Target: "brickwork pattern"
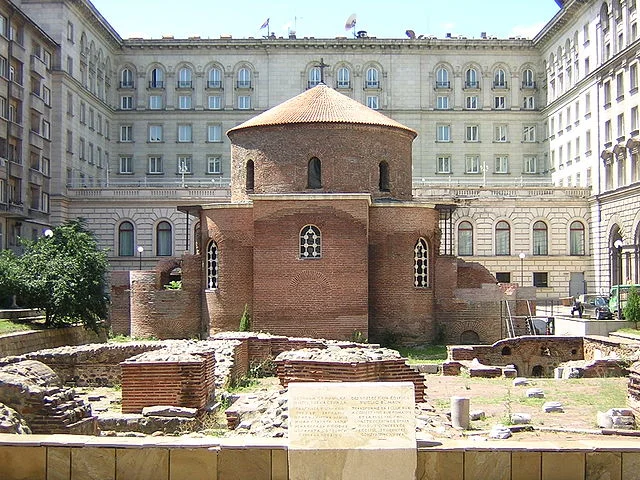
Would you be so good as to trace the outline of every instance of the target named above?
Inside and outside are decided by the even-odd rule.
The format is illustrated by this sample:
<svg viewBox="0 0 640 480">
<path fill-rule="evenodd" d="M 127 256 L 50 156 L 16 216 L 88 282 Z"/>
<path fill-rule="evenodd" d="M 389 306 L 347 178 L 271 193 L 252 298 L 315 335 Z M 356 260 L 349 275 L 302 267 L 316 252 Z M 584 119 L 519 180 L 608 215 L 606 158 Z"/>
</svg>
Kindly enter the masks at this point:
<svg viewBox="0 0 640 480">
<path fill-rule="evenodd" d="M 18 332 L 0 336 L 0 357 L 12 356 L 19 355 L 34 351 L 66 345 L 80 345 L 95 342 L 102 342 L 106 341 L 106 331 L 98 334 L 81 326 L 64 328 L 22 332 Z"/>
<path fill-rule="evenodd" d="M 110 327 L 114 335 L 125 335 L 127 336 L 131 334 L 131 329 L 130 320 L 131 316 L 130 293 L 130 280 L 128 271 L 113 271 L 110 275 L 110 287 L 111 293 L 110 297 L 109 320 Z"/>
</svg>

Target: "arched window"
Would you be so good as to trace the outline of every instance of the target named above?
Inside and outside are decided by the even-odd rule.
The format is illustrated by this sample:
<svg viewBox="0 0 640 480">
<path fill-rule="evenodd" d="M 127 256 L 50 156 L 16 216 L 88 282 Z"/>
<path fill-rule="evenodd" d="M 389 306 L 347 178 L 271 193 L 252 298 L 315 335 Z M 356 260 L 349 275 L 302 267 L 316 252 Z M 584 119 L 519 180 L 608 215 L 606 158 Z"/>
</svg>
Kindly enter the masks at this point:
<svg viewBox="0 0 640 480">
<path fill-rule="evenodd" d="M 214 289 L 218 288 L 218 248 L 216 243 L 212 239 L 207 246 L 206 268 L 207 280 L 207 289 Z"/>
<path fill-rule="evenodd" d="M 449 88 L 450 86 L 449 77 L 449 73 L 447 69 L 443 67 L 441 67 L 437 70 L 436 75 L 436 88 Z"/>
<path fill-rule="evenodd" d="M 172 227 L 170 223 L 166 221 L 162 221 L 157 224 L 156 231 L 156 256 L 172 256 Z"/>
<path fill-rule="evenodd" d="M 466 70 L 465 75 L 465 87 L 468 88 L 478 88 L 477 72 L 474 68 L 470 68 Z"/>
<path fill-rule="evenodd" d="M 385 161 L 381 161 L 379 165 L 379 190 L 386 192 L 390 191 L 389 174 L 389 164 Z"/>
<path fill-rule="evenodd" d="M 505 88 L 507 84 L 506 83 L 506 75 L 504 70 L 500 68 L 499 68 L 495 71 L 494 76 L 494 87 L 498 87 Z"/>
<path fill-rule="evenodd" d="M 366 88 L 379 88 L 379 70 L 373 67 L 371 67 L 367 69 L 366 74 Z"/>
<path fill-rule="evenodd" d="M 585 227 L 583 223 L 579 221 L 575 221 L 570 224 L 570 255 L 585 255 Z"/>
<path fill-rule="evenodd" d="M 132 223 L 128 221 L 124 221 L 119 225 L 118 234 L 118 256 L 134 256 L 134 227 Z"/>
<path fill-rule="evenodd" d="M 300 259 L 317 258 L 321 258 L 321 231 L 315 226 L 311 225 L 307 225 L 300 230 Z"/>
<path fill-rule="evenodd" d="M 178 72 L 178 88 L 192 88 L 192 73 L 191 69 L 187 67 L 182 67 Z"/>
<path fill-rule="evenodd" d="M 159 68 L 154 68 L 151 72 L 149 84 L 149 88 L 164 88 L 164 82 L 163 80 L 164 76 L 163 71 Z"/>
<path fill-rule="evenodd" d="M 120 87 L 123 88 L 133 88 L 134 86 L 134 76 L 132 71 L 128 68 L 124 68 L 121 72 L 121 76 Z"/>
<path fill-rule="evenodd" d="M 542 221 L 536 221 L 533 226 L 533 255 L 548 255 L 548 228 L 546 223 Z"/>
<path fill-rule="evenodd" d="M 222 88 L 222 71 L 218 68 L 215 67 L 208 71 L 208 75 L 207 88 Z"/>
<path fill-rule="evenodd" d="M 458 226 L 458 255 L 463 256 L 468 256 L 473 255 L 473 228 L 472 224 L 468 221 L 462 221 Z"/>
<path fill-rule="evenodd" d="M 309 70 L 308 81 L 308 88 L 311 88 L 320 84 L 322 75 L 321 76 L 321 71 L 320 67 L 314 67 Z"/>
<path fill-rule="evenodd" d="M 419 238 L 414 247 L 414 286 L 420 288 L 425 288 L 429 287 L 429 254 L 427 242 L 424 238 Z"/>
<path fill-rule="evenodd" d="M 337 76 L 337 88 L 350 88 L 350 70 L 346 67 L 342 67 L 338 69 Z"/>
<path fill-rule="evenodd" d="M 609 32 L 608 31 L 610 27 L 610 23 L 608 7 L 606 2 L 603 2 L 600 12 L 600 21 L 602 28 L 603 33 Z"/>
<path fill-rule="evenodd" d="M 496 224 L 495 231 L 495 245 L 496 255 L 510 255 L 510 225 L 505 221 L 500 221 Z"/>
<path fill-rule="evenodd" d="M 254 189 L 254 164 L 253 160 L 248 160 L 246 166 L 246 190 L 249 191 L 253 191 Z"/>
<path fill-rule="evenodd" d="M 308 165 L 308 181 L 307 188 L 312 189 L 317 189 L 322 188 L 321 175 L 321 163 L 319 159 L 314 157 L 309 160 Z"/>
<path fill-rule="evenodd" d="M 238 70 L 237 83 L 237 88 L 251 88 L 251 73 L 249 69 L 243 67 Z"/>
<path fill-rule="evenodd" d="M 535 86 L 535 79 L 533 71 L 530 69 L 526 69 L 523 71 L 522 78 L 522 83 L 523 87 L 528 88 L 534 88 Z"/>
</svg>

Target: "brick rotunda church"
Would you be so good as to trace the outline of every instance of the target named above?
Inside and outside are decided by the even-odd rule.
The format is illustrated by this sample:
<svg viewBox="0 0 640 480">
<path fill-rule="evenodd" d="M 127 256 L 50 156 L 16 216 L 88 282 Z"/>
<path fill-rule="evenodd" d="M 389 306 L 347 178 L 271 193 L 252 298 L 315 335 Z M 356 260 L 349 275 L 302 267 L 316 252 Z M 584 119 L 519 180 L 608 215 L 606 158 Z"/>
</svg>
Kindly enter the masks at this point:
<svg viewBox="0 0 640 480">
<path fill-rule="evenodd" d="M 348 339 L 355 335 L 378 340 L 390 335 L 408 341 L 432 341 L 439 331 L 457 342 L 466 333 L 479 341 L 492 341 L 500 337 L 499 298 L 495 279 L 484 267 L 440 254 L 439 212 L 433 204 L 412 201 L 412 144 L 417 132 L 341 94 L 322 83 L 228 131 L 231 144 L 231 203 L 204 205 L 185 209 L 193 214 L 199 211 L 203 282 L 202 315 L 211 332 L 237 329 L 245 304 L 252 317 L 252 330 L 287 335 Z"/>
</svg>

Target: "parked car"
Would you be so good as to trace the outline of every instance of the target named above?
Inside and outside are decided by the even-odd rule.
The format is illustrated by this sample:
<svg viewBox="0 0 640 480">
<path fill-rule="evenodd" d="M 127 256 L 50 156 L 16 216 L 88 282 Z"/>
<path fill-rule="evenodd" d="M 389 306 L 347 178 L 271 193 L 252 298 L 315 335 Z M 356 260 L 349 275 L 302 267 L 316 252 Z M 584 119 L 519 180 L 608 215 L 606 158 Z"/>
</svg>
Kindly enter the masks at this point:
<svg viewBox="0 0 640 480">
<path fill-rule="evenodd" d="M 600 319 L 613 319 L 613 314 L 609 308 L 609 300 L 607 297 L 591 294 L 584 294 L 578 296 L 571 312 L 572 316 L 577 311 L 580 317 L 586 316 L 591 318 Z"/>
</svg>

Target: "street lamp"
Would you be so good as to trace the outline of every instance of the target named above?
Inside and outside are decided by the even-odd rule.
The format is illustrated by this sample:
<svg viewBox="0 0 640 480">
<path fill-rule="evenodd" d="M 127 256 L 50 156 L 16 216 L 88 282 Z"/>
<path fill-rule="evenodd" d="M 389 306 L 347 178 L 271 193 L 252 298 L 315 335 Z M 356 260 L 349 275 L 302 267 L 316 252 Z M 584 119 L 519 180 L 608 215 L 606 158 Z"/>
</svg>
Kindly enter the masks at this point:
<svg viewBox="0 0 640 480">
<path fill-rule="evenodd" d="M 621 318 L 621 294 L 620 285 L 622 285 L 622 248 L 623 244 L 622 240 L 619 238 L 615 240 L 613 245 L 616 250 L 617 256 L 617 282 L 618 286 L 617 291 L 617 317 L 619 321 Z"/>
<path fill-rule="evenodd" d="M 523 266 L 526 255 L 523 251 L 519 255 L 520 260 L 521 280 L 521 285 L 519 286 L 523 287 L 524 285 L 524 277 Z"/>
<path fill-rule="evenodd" d="M 142 257 L 144 250 L 145 249 L 141 246 L 137 246 L 137 251 L 139 255 L 139 270 L 142 270 Z"/>
<path fill-rule="evenodd" d="M 49 229 L 44 230 L 43 235 L 48 238 L 52 238 L 53 236 L 53 232 L 52 230 L 48 228 Z"/>
</svg>

